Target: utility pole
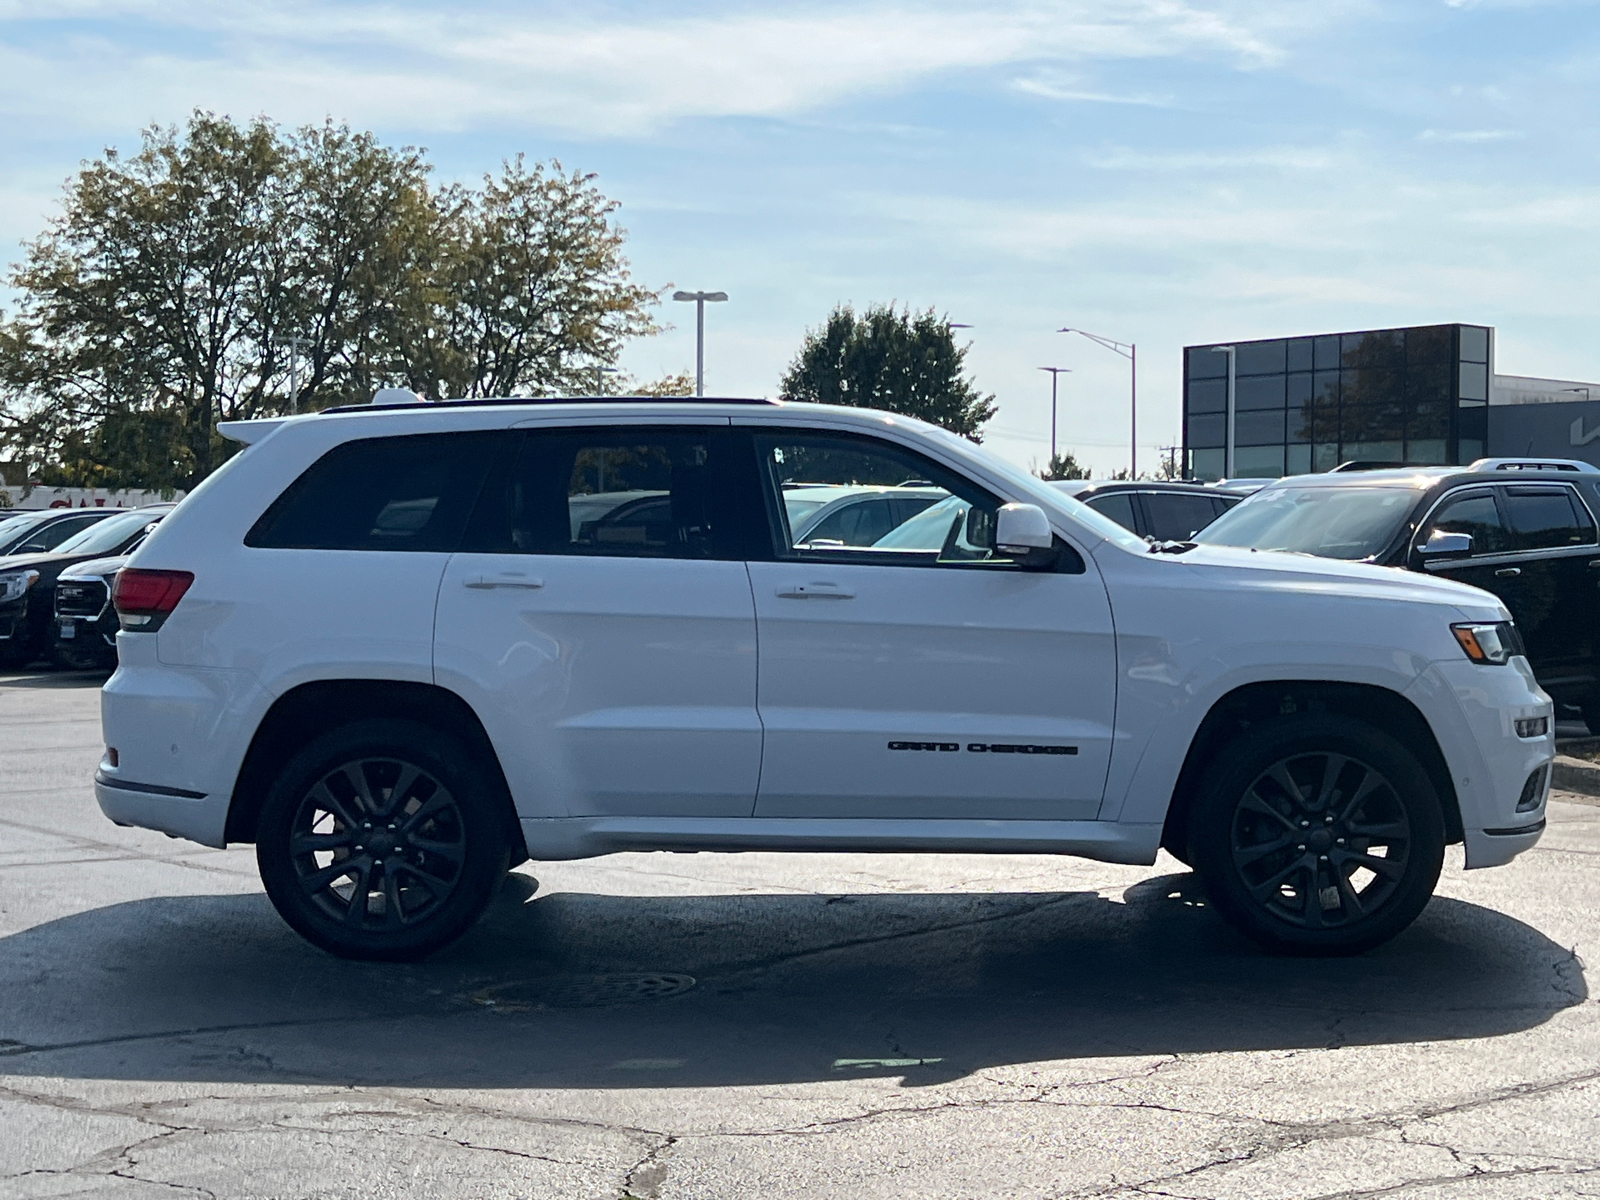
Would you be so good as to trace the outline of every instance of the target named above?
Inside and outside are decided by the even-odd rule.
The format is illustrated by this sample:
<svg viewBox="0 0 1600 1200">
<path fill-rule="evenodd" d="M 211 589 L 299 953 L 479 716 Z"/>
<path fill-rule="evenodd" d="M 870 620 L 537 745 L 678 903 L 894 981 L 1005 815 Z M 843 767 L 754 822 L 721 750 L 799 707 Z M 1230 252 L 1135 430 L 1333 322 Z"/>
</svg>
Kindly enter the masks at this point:
<svg viewBox="0 0 1600 1200">
<path fill-rule="evenodd" d="M 1071 369 L 1055 367 L 1039 367 L 1041 371 L 1049 372 L 1051 376 L 1051 423 L 1050 448 L 1050 466 L 1053 468 L 1057 455 L 1057 385 L 1059 373 L 1070 373 Z"/>
<path fill-rule="evenodd" d="M 708 302 L 725 302 L 729 298 L 725 292 L 688 291 L 676 291 L 673 296 L 674 301 L 686 302 L 693 301 L 697 306 L 696 388 L 696 397 L 703 397 L 704 341 L 704 305 Z"/>
<path fill-rule="evenodd" d="M 1128 359 L 1130 364 L 1130 480 L 1137 478 L 1137 373 L 1136 344 L 1126 343 L 1070 327 L 1056 331 L 1063 333 L 1076 333 Z"/>
</svg>

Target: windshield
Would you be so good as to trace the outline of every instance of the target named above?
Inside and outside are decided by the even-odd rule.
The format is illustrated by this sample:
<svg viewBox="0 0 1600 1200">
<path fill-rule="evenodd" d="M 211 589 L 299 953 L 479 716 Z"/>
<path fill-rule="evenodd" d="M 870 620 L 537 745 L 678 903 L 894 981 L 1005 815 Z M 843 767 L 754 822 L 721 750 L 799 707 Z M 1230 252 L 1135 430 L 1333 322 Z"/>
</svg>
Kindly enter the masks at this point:
<svg viewBox="0 0 1600 1200">
<path fill-rule="evenodd" d="M 107 554 L 113 552 L 124 541 L 146 525 L 160 518 L 164 513 L 152 513 L 140 510 L 135 510 L 125 514 L 102 520 L 61 543 L 53 552 L 63 554 Z"/>
<path fill-rule="evenodd" d="M 43 519 L 48 515 L 34 512 L 8 516 L 0 519 L 0 544 L 15 536 L 20 534 Z"/>
<path fill-rule="evenodd" d="M 1284 550 L 1346 560 L 1360 560 L 1376 555 L 1389 544 L 1413 506 L 1419 493 L 1411 488 L 1325 486 L 1272 488 L 1256 493 L 1216 519 L 1197 536 L 1204 543 L 1262 550 Z"/>
</svg>

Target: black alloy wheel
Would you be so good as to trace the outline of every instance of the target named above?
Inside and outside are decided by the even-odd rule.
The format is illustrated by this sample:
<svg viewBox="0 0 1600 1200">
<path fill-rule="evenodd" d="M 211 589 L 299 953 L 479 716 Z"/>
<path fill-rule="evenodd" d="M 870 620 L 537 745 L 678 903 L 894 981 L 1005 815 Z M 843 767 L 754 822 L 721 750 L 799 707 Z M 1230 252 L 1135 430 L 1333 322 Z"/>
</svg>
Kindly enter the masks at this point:
<svg viewBox="0 0 1600 1200">
<path fill-rule="evenodd" d="M 1237 927 L 1269 948 L 1307 953 L 1356 953 L 1391 938 L 1415 918 L 1433 891 L 1443 859 L 1443 822 L 1436 794 L 1417 760 L 1396 741 L 1358 722 L 1339 717 L 1291 717 L 1261 724 L 1225 749 L 1209 773 L 1191 827 L 1191 855 L 1218 909 Z"/>
<path fill-rule="evenodd" d="M 501 791 L 452 738 L 407 721 L 366 721 L 326 735 L 295 757 L 274 783 L 263 810 L 257 838 L 258 865 L 271 900 L 288 923 L 314 944 L 342 957 L 403 960 L 420 958 L 455 939 L 481 914 L 506 868 L 507 852 L 499 821 Z"/>
</svg>

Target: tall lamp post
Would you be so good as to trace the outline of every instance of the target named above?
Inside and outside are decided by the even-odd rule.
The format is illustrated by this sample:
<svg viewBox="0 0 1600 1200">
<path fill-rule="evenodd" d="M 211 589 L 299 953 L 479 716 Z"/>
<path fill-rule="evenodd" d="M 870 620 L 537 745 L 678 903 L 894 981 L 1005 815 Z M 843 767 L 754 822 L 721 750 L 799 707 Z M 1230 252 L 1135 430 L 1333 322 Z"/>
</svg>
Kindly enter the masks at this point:
<svg viewBox="0 0 1600 1200">
<path fill-rule="evenodd" d="M 1211 351 L 1228 355 L 1226 394 L 1226 421 L 1224 478 L 1232 478 L 1234 474 L 1235 444 L 1235 377 L 1236 349 L 1234 345 L 1213 346 Z"/>
<path fill-rule="evenodd" d="M 708 302 L 724 302 L 728 300 L 726 292 L 686 291 L 676 291 L 673 296 L 673 301 L 688 302 L 695 302 L 697 306 L 696 394 L 697 397 L 703 397 L 704 335 L 704 305 Z"/>
<path fill-rule="evenodd" d="M 1128 359 L 1130 363 L 1130 480 L 1137 477 L 1137 377 L 1136 344 L 1124 343 L 1079 329 L 1068 327 L 1057 331 L 1063 333 L 1076 333 Z"/>
<path fill-rule="evenodd" d="M 604 381 L 604 375 L 618 373 L 617 369 L 598 364 L 593 367 L 595 374 L 595 396 L 605 396 Z"/>
<path fill-rule="evenodd" d="M 291 414 L 298 414 L 298 360 L 300 348 L 306 344 L 307 339 L 297 335 L 292 335 L 284 339 L 290 350 L 290 400 Z"/>
<path fill-rule="evenodd" d="M 1050 464 L 1053 467 L 1057 454 L 1057 385 L 1059 373 L 1070 373 L 1071 369 L 1055 367 L 1039 367 L 1040 371 L 1045 371 L 1051 373 L 1051 436 L 1050 447 L 1051 451 Z"/>
</svg>

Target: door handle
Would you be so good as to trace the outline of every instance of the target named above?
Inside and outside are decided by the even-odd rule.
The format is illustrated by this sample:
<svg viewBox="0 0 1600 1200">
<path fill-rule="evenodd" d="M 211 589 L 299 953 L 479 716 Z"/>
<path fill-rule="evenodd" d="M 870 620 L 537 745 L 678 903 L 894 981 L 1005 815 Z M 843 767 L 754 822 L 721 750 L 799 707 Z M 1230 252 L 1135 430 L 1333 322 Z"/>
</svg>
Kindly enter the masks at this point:
<svg viewBox="0 0 1600 1200">
<path fill-rule="evenodd" d="M 1497 578 L 1513 577 L 1521 575 L 1520 568 L 1515 567 L 1499 568 L 1494 573 Z"/>
<path fill-rule="evenodd" d="M 513 588 L 532 590 L 542 589 L 544 585 L 542 580 L 513 575 L 477 575 L 464 578 L 462 583 L 466 587 L 476 589 Z"/>
<path fill-rule="evenodd" d="M 826 599 L 841 600 L 854 598 L 855 593 L 830 582 L 813 582 L 811 583 L 795 584 L 779 588 L 776 594 L 781 598 L 806 599 Z"/>
</svg>

